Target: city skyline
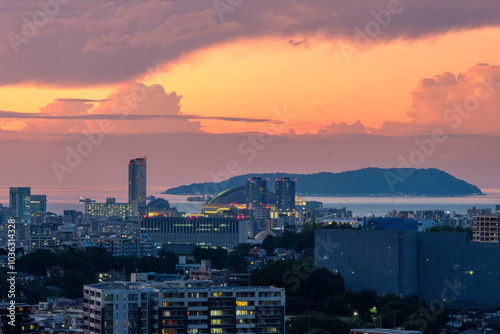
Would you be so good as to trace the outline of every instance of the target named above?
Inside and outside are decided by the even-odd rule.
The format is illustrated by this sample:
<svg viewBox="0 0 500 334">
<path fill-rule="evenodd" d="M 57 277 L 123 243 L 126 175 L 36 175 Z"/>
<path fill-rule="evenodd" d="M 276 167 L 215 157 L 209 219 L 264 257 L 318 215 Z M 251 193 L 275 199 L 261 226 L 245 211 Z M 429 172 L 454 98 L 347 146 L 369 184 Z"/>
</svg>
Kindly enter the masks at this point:
<svg viewBox="0 0 500 334">
<path fill-rule="evenodd" d="M 483 188 L 500 188 L 495 167 L 500 161 L 500 156 L 493 154 L 499 145 L 500 51 L 490 46 L 500 33 L 498 9 L 494 2 L 485 0 L 476 5 L 463 1 L 443 2 L 363 1 L 358 4 L 319 0 L 307 6 L 299 2 L 276 1 L 272 6 L 260 1 L 237 1 L 229 5 L 211 1 L 189 3 L 150 0 L 139 4 L 132 2 L 102 4 L 94 0 L 79 2 L 48 0 L 42 4 L 23 1 L 0 5 L 5 36 L 0 42 L 0 118 L 0 151 L 12 158 L 4 162 L 0 185 L 8 186 L 11 181 L 37 186 L 119 185 L 123 176 L 118 162 L 145 155 L 158 166 L 150 171 L 150 185 L 175 186 L 186 183 L 208 181 L 234 161 L 239 174 L 275 171 L 308 173 L 324 171 L 337 172 L 368 167 L 400 167 L 403 158 L 417 168 L 438 168 Z M 410 159 L 415 149 L 424 152 L 423 159 Z M 166 171 L 161 166 L 171 161 L 171 156 L 179 160 Z M 477 159 L 486 159 L 491 164 L 476 164 Z"/>
<path fill-rule="evenodd" d="M 0 1 L 0 150 L 2 157 L 0 183 L 0 333 L 169 334 L 491 334 L 500 333 L 500 107 L 500 4 L 498 0 L 354 0 L 195 0 L 107 0 Z"/>
</svg>

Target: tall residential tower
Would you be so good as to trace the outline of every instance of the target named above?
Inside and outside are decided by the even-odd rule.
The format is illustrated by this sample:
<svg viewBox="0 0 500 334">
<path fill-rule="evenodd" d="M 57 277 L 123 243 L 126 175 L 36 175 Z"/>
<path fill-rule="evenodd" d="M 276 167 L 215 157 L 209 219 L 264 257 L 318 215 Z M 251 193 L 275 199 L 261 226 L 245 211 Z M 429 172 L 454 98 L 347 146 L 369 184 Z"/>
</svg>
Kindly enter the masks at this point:
<svg viewBox="0 0 500 334">
<path fill-rule="evenodd" d="M 295 210 L 295 181 L 290 179 L 289 177 L 282 177 L 281 180 L 276 180 L 276 210 L 280 213 L 287 212 L 291 212 Z"/>
<path fill-rule="evenodd" d="M 144 212 L 146 204 L 147 184 L 147 167 L 146 158 L 138 158 L 130 160 L 129 165 L 129 204 L 135 205 L 135 211 Z"/>
<path fill-rule="evenodd" d="M 31 187 L 10 187 L 10 200 L 9 205 L 13 212 L 15 218 L 23 218 L 25 219 L 31 216 Z"/>
<path fill-rule="evenodd" d="M 259 177 L 254 177 L 247 181 L 247 203 L 248 207 L 257 208 L 261 206 L 266 206 L 267 202 L 267 180 L 263 180 Z"/>
</svg>

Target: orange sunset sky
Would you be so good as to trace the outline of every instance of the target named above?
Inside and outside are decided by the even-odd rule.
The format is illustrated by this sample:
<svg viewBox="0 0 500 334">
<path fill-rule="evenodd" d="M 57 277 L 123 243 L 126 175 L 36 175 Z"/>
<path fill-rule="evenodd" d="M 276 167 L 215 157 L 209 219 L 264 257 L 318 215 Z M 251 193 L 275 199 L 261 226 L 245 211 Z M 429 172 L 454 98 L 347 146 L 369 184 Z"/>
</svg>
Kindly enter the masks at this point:
<svg viewBox="0 0 500 334">
<path fill-rule="evenodd" d="M 172 186 L 199 181 L 210 181 L 210 172 L 224 170 L 228 161 L 237 160 L 243 172 L 298 172 L 339 171 L 373 166 L 398 167 L 404 157 L 407 161 L 416 148 L 415 139 L 430 138 L 437 128 L 448 136 L 446 142 L 438 144 L 416 168 L 439 168 L 484 188 L 500 187 L 494 166 L 478 165 L 477 160 L 499 163 L 500 102 L 500 7 L 495 0 L 391 1 L 298 1 L 292 0 L 192 1 L 145 1 L 47 0 L 43 6 L 31 0 L 0 3 L 0 153 L 18 161 L 5 163 L 0 185 L 6 186 L 22 182 L 41 185 L 123 184 L 127 159 L 148 155 L 151 185 Z M 73 166 L 67 165 L 68 146 L 76 151 L 86 132 L 102 131 L 103 119 L 110 126 L 99 142 Z M 260 132 L 271 133 L 275 138 L 250 161 L 240 150 L 249 136 Z M 58 164 L 68 167 L 62 174 Z"/>
</svg>

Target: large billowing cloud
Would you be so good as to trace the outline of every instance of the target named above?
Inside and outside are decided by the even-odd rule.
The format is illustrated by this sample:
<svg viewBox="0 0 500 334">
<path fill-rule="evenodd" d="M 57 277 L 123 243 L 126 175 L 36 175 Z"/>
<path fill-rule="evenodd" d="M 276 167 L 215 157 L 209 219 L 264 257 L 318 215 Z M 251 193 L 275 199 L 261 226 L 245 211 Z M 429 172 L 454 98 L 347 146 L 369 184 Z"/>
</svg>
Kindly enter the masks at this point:
<svg viewBox="0 0 500 334">
<path fill-rule="evenodd" d="M 22 130 L 28 133 L 43 133 L 47 134 L 93 132 L 109 132 L 127 134 L 145 133 L 186 132 L 201 132 L 197 116 L 180 114 L 180 101 L 182 97 L 173 92 L 167 94 L 162 86 L 158 85 L 149 86 L 138 82 L 128 82 L 120 85 L 106 99 L 100 100 L 61 98 L 56 100 L 44 107 L 40 108 L 40 113 L 21 113 L 0 111 L 0 115 L 4 120 L 0 126 L 2 130 Z M 20 129 L 15 128 L 19 123 L 23 125 Z"/>
<path fill-rule="evenodd" d="M 413 92 L 411 92 L 412 100 L 411 110 L 406 113 L 412 121 L 404 122 L 385 121 L 380 128 L 366 127 L 359 121 L 349 125 L 345 123 L 333 123 L 322 129 L 318 133 L 340 134 L 345 133 L 353 134 L 368 133 L 391 136 L 431 135 L 435 129 L 441 129 L 447 133 L 488 134 L 500 134 L 500 111 L 498 107 L 500 103 L 500 66 L 481 63 L 470 68 L 463 73 L 455 74 L 447 72 L 420 80 Z"/>
<path fill-rule="evenodd" d="M 333 122 L 324 129 L 320 129 L 317 134 L 361 134 L 366 133 L 366 129 L 364 125 L 359 121 L 356 122 L 350 125 L 343 122 L 339 123 Z"/>
<path fill-rule="evenodd" d="M 500 24 L 500 8 L 496 0 L 469 1 L 465 0 L 422 1 L 396 0 L 364 0 L 360 1 L 318 0 L 305 2 L 297 0 L 215 0 L 162 1 L 158 0 L 139 1 L 59 0 L 44 0 L 38 1 L 18 0 L 0 2 L 0 31 L 5 32 L 0 42 L 0 85 L 31 81 L 35 81 L 61 85 L 90 85 L 123 82 L 146 72 L 147 67 L 174 60 L 191 51 L 236 39 L 269 37 L 282 38 L 285 45 L 292 38 L 306 38 L 311 44 L 319 36 L 335 39 L 340 38 L 357 47 L 372 42 L 403 38 L 413 38 L 455 30 L 494 26 Z"/>
<path fill-rule="evenodd" d="M 149 86 L 142 83 L 132 81 L 120 84 L 105 99 L 97 100 L 89 99 L 59 98 L 41 108 L 39 113 L 24 113 L 0 110 L 0 131 L 10 131 L 10 135 L 14 131 L 21 131 L 26 134 L 36 133 L 51 134 L 93 132 L 98 131 L 124 134 L 155 133 L 201 132 L 200 120 L 214 120 L 228 122 L 266 123 L 281 123 L 277 120 L 261 118 L 190 115 L 181 113 L 180 101 L 182 97 L 175 92 L 166 93 L 162 85 L 154 84 Z"/>
<path fill-rule="evenodd" d="M 412 108 L 407 114 L 413 120 L 407 123 L 393 122 L 385 122 L 380 129 L 370 129 L 371 133 L 394 135 L 430 134 L 435 128 L 440 128 L 449 133 L 477 133 L 498 134 L 500 130 L 500 111 L 498 107 L 500 103 L 500 66 L 486 64 L 477 64 L 463 73 L 453 74 L 448 72 L 429 78 L 422 79 L 412 93 Z"/>
</svg>

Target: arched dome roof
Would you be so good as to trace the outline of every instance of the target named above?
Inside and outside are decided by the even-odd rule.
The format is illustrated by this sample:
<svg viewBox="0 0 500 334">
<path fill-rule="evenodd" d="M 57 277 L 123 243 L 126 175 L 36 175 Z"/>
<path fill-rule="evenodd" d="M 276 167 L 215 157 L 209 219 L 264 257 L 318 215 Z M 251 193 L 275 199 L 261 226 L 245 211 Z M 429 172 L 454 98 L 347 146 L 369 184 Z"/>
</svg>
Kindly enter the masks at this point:
<svg viewBox="0 0 500 334">
<path fill-rule="evenodd" d="M 255 237 L 256 240 L 264 240 L 267 236 L 271 235 L 270 236 L 276 237 L 276 234 L 273 232 L 269 230 L 265 231 L 262 231 L 258 233 Z"/>
<path fill-rule="evenodd" d="M 206 204 L 214 204 L 212 205 L 221 204 L 232 204 L 230 203 L 239 204 L 246 204 L 246 185 L 243 186 L 240 186 L 228 189 L 221 192 L 210 199 Z M 276 194 L 268 189 L 267 192 L 267 199 L 268 203 L 275 203 L 276 199 Z"/>
<path fill-rule="evenodd" d="M 159 211 L 171 209 L 168 201 L 164 199 L 160 198 L 157 198 L 153 200 L 146 206 L 146 209 L 149 211 Z"/>
</svg>

